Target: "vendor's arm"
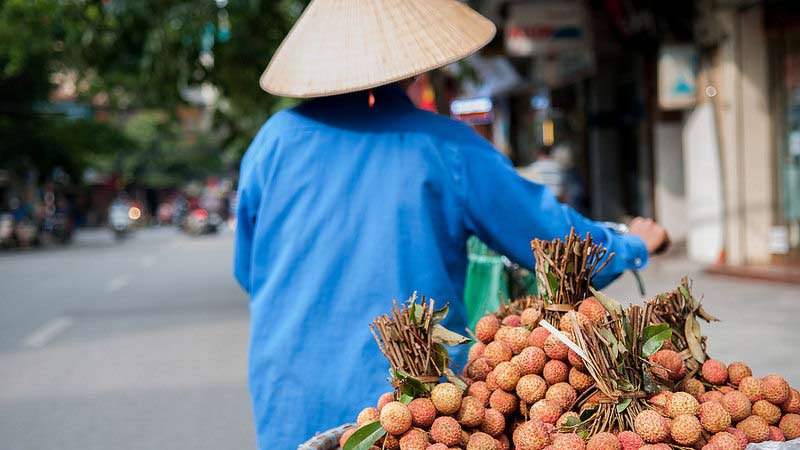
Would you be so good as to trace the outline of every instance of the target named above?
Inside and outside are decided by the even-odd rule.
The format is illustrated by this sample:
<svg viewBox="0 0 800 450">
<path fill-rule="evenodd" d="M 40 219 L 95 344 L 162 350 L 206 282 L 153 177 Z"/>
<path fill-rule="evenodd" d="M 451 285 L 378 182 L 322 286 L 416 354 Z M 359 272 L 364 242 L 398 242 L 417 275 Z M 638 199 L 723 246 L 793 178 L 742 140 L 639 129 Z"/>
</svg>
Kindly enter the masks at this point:
<svg viewBox="0 0 800 450">
<path fill-rule="evenodd" d="M 236 210 L 236 227 L 234 251 L 234 275 L 238 283 L 247 293 L 251 293 L 252 275 L 251 269 L 252 261 L 252 251 L 255 222 L 261 198 L 261 187 L 259 182 L 257 162 L 263 150 L 259 150 L 263 140 L 258 136 L 253 142 L 242 160 L 240 171 Z"/>
<path fill-rule="evenodd" d="M 580 235 L 591 234 L 595 242 L 603 245 L 616 255 L 595 280 L 597 287 L 605 286 L 627 269 L 640 269 L 646 266 L 648 259 L 648 249 L 644 241 L 636 235 L 620 235 L 599 223 L 586 218 L 571 208 L 558 202 L 545 186 L 528 181 L 519 176 L 508 159 L 492 148 L 488 145 L 473 148 L 466 152 L 463 159 L 465 213 L 469 230 L 493 248 L 528 269 L 533 269 L 534 260 L 529 242 L 534 238 L 549 240 L 565 237 L 573 226 Z"/>
</svg>

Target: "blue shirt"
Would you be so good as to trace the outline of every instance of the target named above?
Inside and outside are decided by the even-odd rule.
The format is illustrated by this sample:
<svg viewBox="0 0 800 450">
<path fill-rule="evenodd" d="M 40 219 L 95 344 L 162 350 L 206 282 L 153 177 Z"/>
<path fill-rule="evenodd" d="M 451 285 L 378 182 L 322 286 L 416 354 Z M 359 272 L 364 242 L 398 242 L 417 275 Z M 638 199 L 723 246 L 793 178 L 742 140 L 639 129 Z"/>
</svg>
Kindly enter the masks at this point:
<svg viewBox="0 0 800 450">
<path fill-rule="evenodd" d="M 275 115 L 261 128 L 241 164 L 234 273 L 238 281 L 250 295 L 251 327 L 249 382 L 260 449 L 293 449 L 316 433 L 353 420 L 363 407 L 374 406 L 380 394 L 392 390 L 386 380 L 389 366 L 380 353 L 367 326 L 373 318 L 390 310 L 392 299 L 404 300 L 415 291 L 435 299 L 438 305 L 450 302 L 449 328 L 462 331 L 466 323 L 462 297 L 467 260 L 466 239 L 472 234 L 524 266 L 532 269 L 534 262 L 529 242 L 533 238 L 563 238 L 573 226 L 581 233 L 588 232 L 617 255 L 597 280 L 601 287 L 627 269 L 646 265 L 647 251 L 640 238 L 618 235 L 559 203 L 547 189 L 518 176 L 509 160 L 469 128 L 446 117 L 416 109 L 398 86 L 388 86 L 374 90 L 376 104 L 370 109 L 365 92 L 316 99 Z"/>
</svg>

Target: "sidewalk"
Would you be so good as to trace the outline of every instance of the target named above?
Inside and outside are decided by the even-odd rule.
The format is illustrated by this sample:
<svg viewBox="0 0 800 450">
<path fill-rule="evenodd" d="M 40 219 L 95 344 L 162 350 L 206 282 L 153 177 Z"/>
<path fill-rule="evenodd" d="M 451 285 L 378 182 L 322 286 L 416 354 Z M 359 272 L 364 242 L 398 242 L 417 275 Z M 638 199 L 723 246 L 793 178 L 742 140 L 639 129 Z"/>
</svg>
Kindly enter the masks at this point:
<svg viewBox="0 0 800 450">
<path fill-rule="evenodd" d="M 797 321 L 800 316 L 800 293 L 797 285 L 784 283 L 749 280 L 711 274 L 705 271 L 705 267 L 689 261 L 683 254 L 653 258 L 648 267 L 641 274 L 645 282 L 649 296 L 675 288 L 683 276 L 688 275 L 693 282 L 693 292 L 697 298 L 702 298 L 706 310 L 721 321 L 710 324 L 701 321 L 702 333 L 708 337 L 708 354 L 726 363 L 740 361 L 750 365 L 756 377 L 774 373 L 784 376 L 793 387 L 800 388 L 800 328 Z M 624 304 L 638 301 L 639 294 L 632 274 L 626 274 L 604 291 Z"/>
</svg>

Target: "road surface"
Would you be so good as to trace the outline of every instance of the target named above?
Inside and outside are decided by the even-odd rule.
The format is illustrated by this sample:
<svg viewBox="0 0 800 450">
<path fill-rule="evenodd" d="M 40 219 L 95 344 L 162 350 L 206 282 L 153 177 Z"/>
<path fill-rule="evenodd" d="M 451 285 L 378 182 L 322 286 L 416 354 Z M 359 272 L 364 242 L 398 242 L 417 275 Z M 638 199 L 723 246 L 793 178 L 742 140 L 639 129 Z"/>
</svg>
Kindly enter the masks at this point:
<svg viewBox="0 0 800 450">
<path fill-rule="evenodd" d="M 117 449 L 254 449 L 254 436 L 246 379 L 248 324 L 247 300 L 231 277 L 232 240 L 229 234 L 191 238 L 170 229 L 142 230 L 123 243 L 114 243 L 109 232 L 102 230 L 80 234 L 75 244 L 66 248 L 0 254 L 0 450 L 58 449 L 69 450 Z"/>
</svg>

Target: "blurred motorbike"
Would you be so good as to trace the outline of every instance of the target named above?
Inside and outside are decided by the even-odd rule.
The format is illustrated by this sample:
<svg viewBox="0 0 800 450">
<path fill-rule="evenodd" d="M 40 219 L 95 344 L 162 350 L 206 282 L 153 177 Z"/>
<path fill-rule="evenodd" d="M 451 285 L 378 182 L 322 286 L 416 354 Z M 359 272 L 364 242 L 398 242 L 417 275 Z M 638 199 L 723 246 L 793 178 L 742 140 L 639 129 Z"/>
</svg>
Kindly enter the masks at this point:
<svg viewBox="0 0 800 450">
<path fill-rule="evenodd" d="M 206 209 L 198 208 L 189 212 L 184 218 L 181 227 L 188 234 L 197 236 L 207 234 L 212 234 L 217 232 L 222 221 L 222 219 L 220 215 L 216 213 L 209 213 Z"/>
<path fill-rule="evenodd" d="M 6 213 L 1 215 L 0 216 L 0 248 L 12 248 L 15 244 L 14 229 L 15 231 L 15 224 L 14 215 Z"/>
<path fill-rule="evenodd" d="M 35 222 L 26 218 L 16 223 L 15 228 L 15 234 L 16 240 L 19 246 L 25 248 L 33 246 L 37 243 L 39 232 L 39 228 Z"/>
<path fill-rule="evenodd" d="M 127 202 L 121 201 L 115 201 L 110 207 L 109 211 L 108 224 L 114 234 L 115 240 L 120 241 L 126 238 L 131 231 L 134 218 L 139 218 L 135 206 L 130 206 Z"/>
</svg>

